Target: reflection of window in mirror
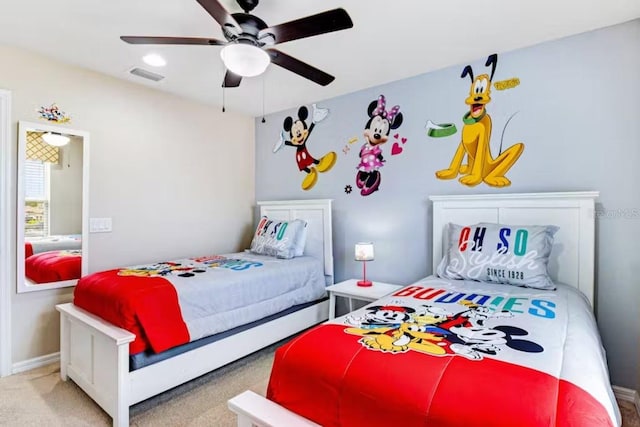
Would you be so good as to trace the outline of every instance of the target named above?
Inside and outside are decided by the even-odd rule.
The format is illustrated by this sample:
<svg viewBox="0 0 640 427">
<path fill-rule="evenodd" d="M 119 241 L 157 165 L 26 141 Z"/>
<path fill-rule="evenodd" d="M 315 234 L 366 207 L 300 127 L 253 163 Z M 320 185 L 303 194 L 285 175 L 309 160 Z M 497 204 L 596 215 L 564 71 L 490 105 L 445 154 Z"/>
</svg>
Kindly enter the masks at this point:
<svg viewBox="0 0 640 427">
<path fill-rule="evenodd" d="M 49 236 L 49 196 L 50 164 L 40 160 L 26 159 L 24 167 L 25 189 L 25 239 L 34 238 L 41 238 Z"/>
<path fill-rule="evenodd" d="M 87 269 L 86 245 L 87 227 L 88 157 L 88 133 L 55 126 L 20 122 L 18 187 L 19 191 L 19 218 L 24 218 L 18 225 L 18 249 L 19 253 L 18 280 L 18 292 L 46 289 L 73 285 Z"/>
</svg>

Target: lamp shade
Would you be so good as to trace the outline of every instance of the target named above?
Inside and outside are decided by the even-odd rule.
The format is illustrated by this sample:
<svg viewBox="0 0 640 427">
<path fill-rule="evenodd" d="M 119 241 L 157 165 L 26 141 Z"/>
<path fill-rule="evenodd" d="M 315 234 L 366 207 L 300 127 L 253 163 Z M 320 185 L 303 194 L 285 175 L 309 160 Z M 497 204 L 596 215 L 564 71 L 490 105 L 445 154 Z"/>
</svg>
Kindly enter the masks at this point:
<svg viewBox="0 0 640 427">
<path fill-rule="evenodd" d="M 58 147 L 63 146 L 69 143 L 70 139 L 68 136 L 57 133 L 47 132 L 42 135 L 42 139 L 49 145 Z"/>
<path fill-rule="evenodd" d="M 220 51 L 221 58 L 227 69 L 237 75 L 245 77 L 252 77 L 262 74 L 270 63 L 270 56 L 263 50 L 250 44 L 235 43 L 226 46 Z"/>
<path fill-rule="evenodd" d="M 355 260 L 360 261 L 370 261 L 374 260 L 374 248 L 373 243 L 369 242 L 359 242 L 361 243 L 356 243 L 355 248 Z"/>
</svg>

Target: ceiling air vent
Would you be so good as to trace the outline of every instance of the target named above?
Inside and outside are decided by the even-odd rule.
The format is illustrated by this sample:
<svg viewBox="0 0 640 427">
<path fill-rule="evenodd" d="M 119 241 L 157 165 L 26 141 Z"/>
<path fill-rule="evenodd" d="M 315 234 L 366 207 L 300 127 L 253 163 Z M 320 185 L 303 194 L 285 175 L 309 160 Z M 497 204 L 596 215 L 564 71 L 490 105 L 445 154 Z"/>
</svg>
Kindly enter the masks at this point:
<svg viewBox="0 0 640 427">
<path fill-rule="evenodd" d="M 152 72 L 138 67 L 135 67 L 130 70 L 129 69 L 130 74 L 150 80 L 157 82 L 164 79 L 165 77 L 161 75 Z"/>
</svg>

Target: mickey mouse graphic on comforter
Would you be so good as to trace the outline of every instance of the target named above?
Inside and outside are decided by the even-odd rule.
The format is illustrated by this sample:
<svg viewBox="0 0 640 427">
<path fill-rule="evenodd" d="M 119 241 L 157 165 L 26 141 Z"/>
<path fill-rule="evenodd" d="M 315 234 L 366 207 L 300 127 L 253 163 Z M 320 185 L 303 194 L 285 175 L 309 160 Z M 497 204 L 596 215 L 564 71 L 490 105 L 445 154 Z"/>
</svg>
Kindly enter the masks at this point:
<svg viewBox="0 0 640 427">
<path fill-rule="evenodd" d="M 574 426 L 589 427 L 620 426 L 620 417 L 609 382 L 605 358 L 591 310 L 585 297 L 572 287 L 561 285 L 554 291 L 479 282 L 428 277 L 358 310 L 308 331 L 277 350 L 267 394 L 269 399 L 325 427 L 375 426 L 519 426 Z"/>
</svg>

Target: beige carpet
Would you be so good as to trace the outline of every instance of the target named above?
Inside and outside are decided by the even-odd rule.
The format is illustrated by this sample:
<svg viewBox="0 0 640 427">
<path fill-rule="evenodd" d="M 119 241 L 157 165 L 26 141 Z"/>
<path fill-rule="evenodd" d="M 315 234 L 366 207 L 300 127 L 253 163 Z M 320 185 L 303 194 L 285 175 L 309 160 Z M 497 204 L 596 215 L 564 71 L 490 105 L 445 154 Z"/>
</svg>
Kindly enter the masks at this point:
<svg viewBox="0 0 640 427">
<path fill-rule="evenodd" d="M 220 427 L 235 426 L 235 416 L 227 409 L 226 400 L 248 389 L 264 395 L 273 358 L 275 345 L 200 378 L 136 405 L 131 410 L 131 426 L 197 426 Z M 62 382 L 59 377 L 59 367 L 55 364 L 24 373 L 0 379 L 0 426 L 40 427 L 111 426 L 111 419 L 72 382 Z M 640 427 L 640 420 L 633 404 L 629 402 L 620 402 L 623 415 L 623 427 Z"/>
<path fill-rule="evenodd" d="M 235 426 L 235 414 L 229 411 L 226 403 L 228 399 L 248 389 L 264 395 L 273 359 L 273 346 L 218 370 L 134 406 L 130 411 L 131 426 L 149 427 L 166 426 L 195 426 L 220 427 Z M 0 426 L 41 427 L 111 426 L 111 418 L 78 387 L 71 381 L 64 382 L 60 380 L 58 363 L 31 371 L 0 379 Z"/>
</svg>

